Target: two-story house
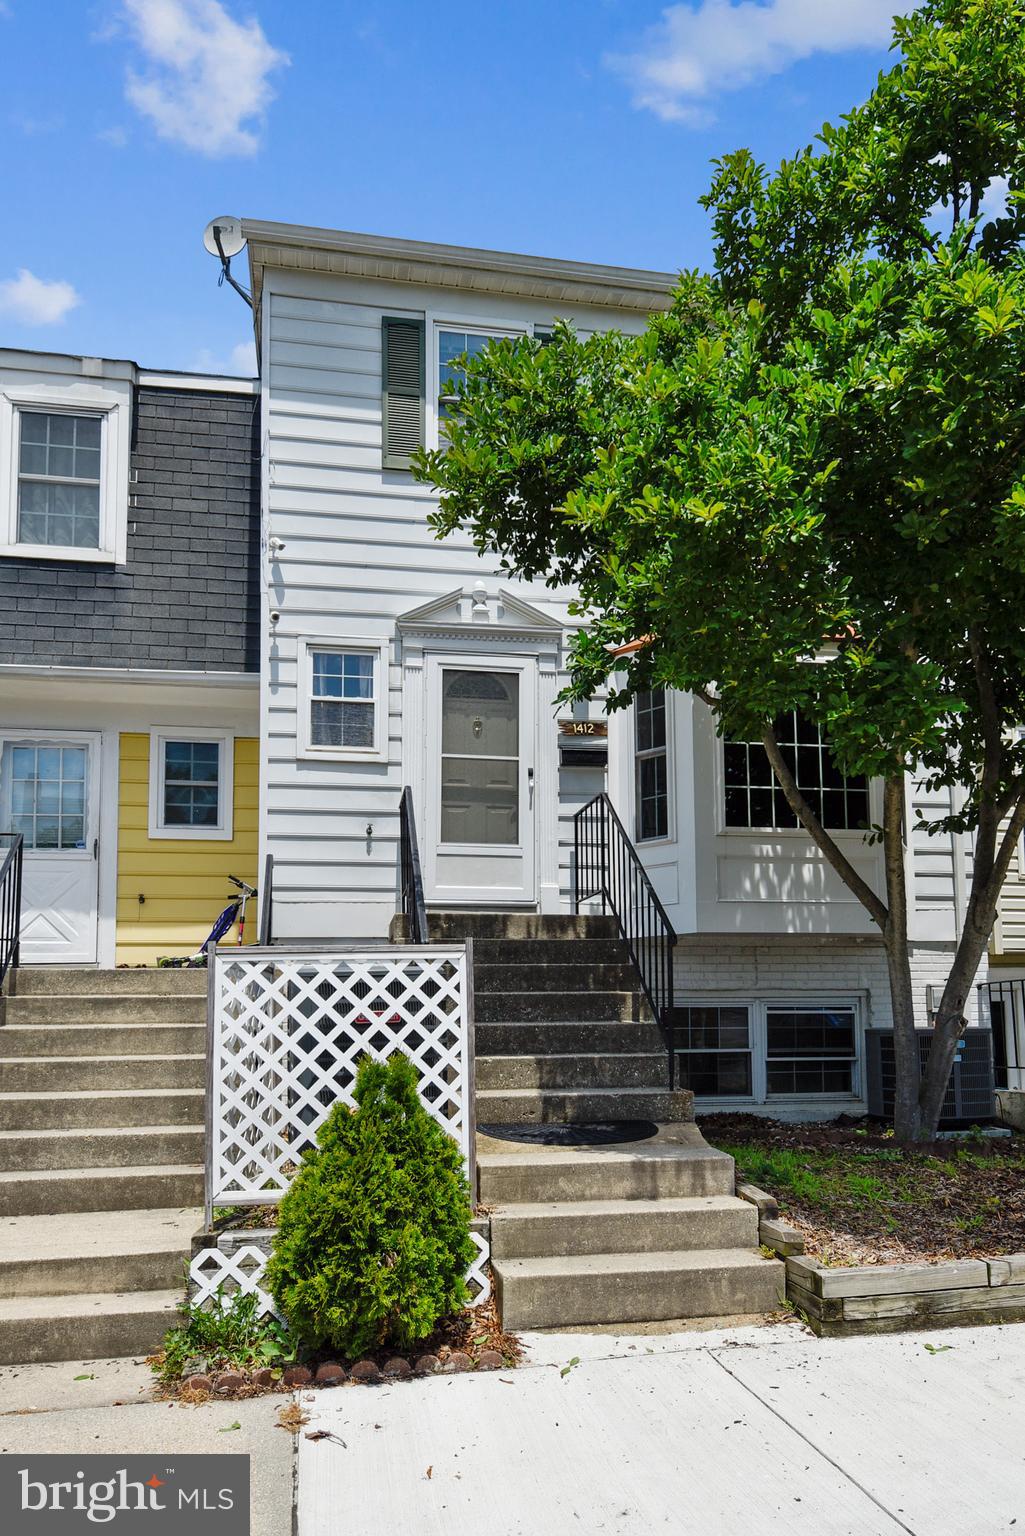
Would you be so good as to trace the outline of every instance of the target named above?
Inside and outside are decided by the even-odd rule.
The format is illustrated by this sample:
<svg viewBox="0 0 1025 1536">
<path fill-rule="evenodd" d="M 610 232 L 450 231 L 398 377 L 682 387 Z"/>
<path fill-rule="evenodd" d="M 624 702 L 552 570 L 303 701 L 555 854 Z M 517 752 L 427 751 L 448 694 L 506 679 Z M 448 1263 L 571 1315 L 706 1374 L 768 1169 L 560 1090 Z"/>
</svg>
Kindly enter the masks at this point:
<svg viewBox="0 0 1025 1536">
<path fill-rule="evenodd" d="M 410 475 L 410 454 L 438 442 L 458 391 L 456 358 L 498 336 L 542 335 L 559 316 L 584 333 L 600 328 L 641 331 L 650 312 L 668 307 L 672 275 L 245 220 L 263 394 L 265 531 L 270 578 L 262 595 L 261 852 L 273 854 L 275 939 L 384 938 L 396 909 L 400 791 L 412 789 L 428 905 L 440 910 L 572 911 L 575 812 L 606 787 L 679 934 L 675 977 L 681 1076 L 706 1105 L 767 1105 L 780 1114 L 830 1114 L 864 1107 L 864 1029 L 889 1023 L 889 991 L 883 949 L 868 917 L 787 811 L 759 745 L 718 740 L 707 707 L 690 697 L 654 693 L 606 721 L 600 699 L 575 712 L 559 706 L 572 594 L 514 579 L 460 536 L 437 542 L 426 522 L 434 497 Z M 910 852 L 911 940 L 921 1024 L 945 973 L 966 889 L 962 839 L 913 833 Z M 882 889 L 881 857 L 862 832 L 878 815 L 878 786 L 842 778 L 817 730 L 796 717 L 780 724 L 801 785 L 864 877 Z M 908 813 L 942 814 L 908 781 Z"/>
<path fill-rule="evenodd" d="M 152 964 L 162 955 L 186 955 L 200 945 L 231 892 L 228 873 L 255 882 L 257 834 L 259 439 L 259 396 L 256 381 L 148 371 L 129 361 L 0 350 L 0 827 L 24 835 L 22 963 Z"/>
</svg>

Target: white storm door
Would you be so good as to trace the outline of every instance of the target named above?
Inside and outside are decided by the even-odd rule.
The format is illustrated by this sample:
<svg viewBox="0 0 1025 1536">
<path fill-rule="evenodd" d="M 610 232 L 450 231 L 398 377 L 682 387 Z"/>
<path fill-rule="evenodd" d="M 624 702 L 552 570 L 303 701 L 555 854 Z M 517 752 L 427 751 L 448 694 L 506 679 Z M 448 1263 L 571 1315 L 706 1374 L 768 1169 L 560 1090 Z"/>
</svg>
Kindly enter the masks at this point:
<svg viewBox="0 0 1025 1536">
<path fill-rule="evenodd" d="M 435 904 L 474 905 L 532 904 L 536 901 L 534 771 L 537 665 L 534 659 L 494 661 L 437 656 L 427 660 L 426 899 Z"/>
<path fill-rule="evenodd" d="M 24 855 L 20 962 L 24 964 L 56 963 L 91 964 L 97 960 L 97 796 L 99 737 L 91 734 L 44 732 L 0 735 L 0 826 L 24 835 Z"/>
</svg>

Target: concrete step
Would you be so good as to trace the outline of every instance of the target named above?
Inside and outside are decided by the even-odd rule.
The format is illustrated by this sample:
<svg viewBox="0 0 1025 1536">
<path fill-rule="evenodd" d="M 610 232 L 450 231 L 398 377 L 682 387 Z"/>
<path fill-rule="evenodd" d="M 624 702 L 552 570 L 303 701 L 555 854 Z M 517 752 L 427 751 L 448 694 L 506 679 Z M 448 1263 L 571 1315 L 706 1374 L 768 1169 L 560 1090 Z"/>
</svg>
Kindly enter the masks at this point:
<svg viewBox="0 0 1025 1536">
<path fill-rule="evenodd" d="M 76 1212 L 119 1211 L 200 1205 L 203 1199 L 203 1169 L 194 1165 L 156 1165 L 143 1168 L 97 1167 L 0 1173 L 0 1217 L 46 1215 Z"/>
<path fill-rule="evenodd" d="M 668 1070 L 666 1053 L 568 1054 L 476 1056 L 476 1081 L 478 1092 L 530 1088 L 649 1088 L 662 1089 L 667 1086 Z"/>
<path fill-rule="evenodd" d="M 706 1145 L 694 1127 L 678 1127 L 673 1133 L 693 1132 L 693 1140 L 677 1143 L 658 1138 L 625 1146 L 563 1149 L 515 1144 L 478 1136 L 478 1181 L 480 1200 L 487 1205 L 503 1209 L 518 1203 L 539 1204 L 601 1200 L 653 1200 L 734 1194 L 735 1178 L 733 1158 Z"/>
<path fill-rule="evenodd" d="M 765 1260 L 756 1250 L 698 1250 L 503 1259 L 493 1264 L 496 1295 L 504 1328 L 510 1330 L 661 1321 L 670 1319 L 761 1314 L 778 1309 L 785 1290 L 784 1267 L 778 1260 Z"/>
<path fill-rule="evenodd" d="M 202 1124 L 191 1126 L 152 1126 L 123 1128 L 0 1130 L 0 1172 L 58 1170 L 66 1168 L 140 1168 L 156 1165 L 201 1165 L 204 1157 L 205 1132 Z"/>
<path fill-rule="evenodd" d="M 198 1207 L 133 1210 L 128 1218 L 121 1211 L 97 1211 L 65 1215 L 42 1215 L 7 1218 L 0 1225 L 0 1299 L 136 1290 L 146 1291 L 182 1288 L 193 1236 L 202 1226 L 203 1211 Z"/>
<path fill-rule="evenodd" d="M 605 1123 L 627 1120 L 646 1120 L 660 1124 L 693 1121 L 693 1095 L 684 1089 L 675 1092 L 651 1088 L 622 1089 L 593 1087 L 584 1089 L 547 1089 L 530 1088 L 485 1090 L 477 1092 L 477 1125 Z"/>
<path fill-rule="evenodd" d="M 636 990 L 638 979 L 634 966 L 627 962 L 577 963 L 574 946 L 568 943 L 563 946 L 565 952 L 561 960 L 550 962 L 527 960 L 510 963 L 480 963 L 474 956 L 474 988 L 478 998 L 485 993 L 512 991 L 577 992 Z"/>
<path fill-rule="evenodd" d="M 136 1088 L 202 1088 L 205 1083 L 205 1055 L 197 1054 L 169 1056 L 65 1056 L 5 1058 L 2 1064 L 2 1083 L 4 1093 L 64 1093 L 104 1089 L 129 1090 Z"/>
<path fill-rule="evenodd" d="M 611 1020 L 587 1020 L 582 1022 L 550 1021 L 512 1022 L 475 1022 L 475 1042 L 478 1055 L 544 1055 L 664 1053 L 665 1048 L 660 1029 L 654 1022 L 627 1022 Z"/>
<path fill-rule="evenodd" d="M 206 1024 L 49 1023 L 35 1024 L 8 1022 L 0 1030 L 0 1057 L 57 1056 L 177 1055 L 203 1052 L 205 1048 Z"/>
<path fill-rule="evenodd" d="M 475 997 L 475 1017 L 482 1022 L 529 1022 L 533 1021 L 576 1022 L 591 1020 L 640 1021 L 648 1017 L 646 1002 L 641 993 L 627 990 L 537 992 L 530 990 L 484 992 Z"/>
<path fill-rule="evenodd" d="M 614 919 L 609 917 L 507 912 L 434 911 L 428 913 L 429 937 L 436 942 L 458 942 L 468 937 L 492 940 L 500 939 L 541 940 L 592 939 L 612 939 L 618 936 Z"/>
<path fill-rule="evenodd" d="M 70 1296 L 16 1298 L 0 1301 L 0 1365 L 125 1356 L 144 1356 L 158 1349 L 167 1330 L 179 1320 L 178 1308 L 183 1292 L 182 1287 L 124 1293 L 87 1293 Z"/>
<path fill-rule="evenodd" d="M 201 995 L 205 998 L 207 991 L 207 970 L 203 968 L 183 968 L 143 967 L 100 970 L 96 968 L 48 966 L 44 967 L 19 967 L 13 975 L 11 991 L 19 996 L 42 994 L 61 997 L 86 994 L 97 995 L 120 993 L 158 995 Z"/>
<path fill-rule="evenodd" d="M 105 1089 L 55 1095 L 50 1092 L 0 1093 L 0 1130 L 67 1130 L 115 1125 L 120 1127 L 202 1125 L 204 1120 L 205 1093 L 199 1088 L 133 1088 L 129 1090 Z"/>
<path fill-rule="evenodd" d="M 700 1249 L 755 1249 L 758 1244 L 758 1213 L 754 1206 L 731 1195 L 645 1200 L 599 1200 L 515 1205 L 496 1210 L 491 1217 L 492 1261 L 508 1258 L 575 1256 L 602 1253 L 638 1253 Z"/>
<path fill-rule="evenodd" d="M 6 1024 L 32 1024 L 48 1026 L 63 1024 L 203 1024 L 206 1020 L 206 995 L 122 994 L 78 994 L 66 997 L 41 994 L 11 995 L 6 1000 Z"/>
<path fill-rule="evenodd" d="M 620 938 L 577 938 L 547 939 L 495 939 L 475 938 L 473 950 L 475 965 L 544 965 L 569 963 L 575 965 L 623 964 L 630 965 L 629 953 Z"/>
</svg>

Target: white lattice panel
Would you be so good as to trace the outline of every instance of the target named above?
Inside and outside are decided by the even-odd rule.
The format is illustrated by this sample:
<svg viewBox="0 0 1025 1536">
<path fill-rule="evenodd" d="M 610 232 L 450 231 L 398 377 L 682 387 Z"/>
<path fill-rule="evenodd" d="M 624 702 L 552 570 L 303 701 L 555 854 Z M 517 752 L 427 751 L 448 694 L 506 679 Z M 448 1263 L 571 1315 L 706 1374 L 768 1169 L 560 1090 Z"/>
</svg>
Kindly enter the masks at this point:
<svg viewBox="0 0 1025 1536">
<path fill-rule="evenodd" d="M 470 1063 L 466 958 L 462 947 L 392 948 L 355 953 L 299 955 L 218 951 L 212 958 L 212 1088 L 210 1114 L 208 1205 L 274 1203 L 283 1194 L 304 1151 L 315 1145 L 315 1132 L 338 1099 L 350 1104 L 357 1065 L 364 1053 L 383 1060 L 400 1050 L 410 1057 L 420 1074 L 420 1096 L 426 1108 L 459 1144 L 469 1167 L 473 1114 L 469 1099 Z"/>
<path fill-rule="evenodd" d="M 238 1292 L 255 1293 L 260 1303 L 259 1316 L 272 1315 L 279 1317 L 270 1294 L 263 1289 L 262 1282 L 268 1256 L 260 1247 L 249 1245 L 238 1249 L 230 1255 L 216 1247 L 203 1249 L 196 1253 L 189 1266 L 189 1297 L 195 1304 L 202 1305 L 210 1301 L 215 1307 L 230 1304 L 231 1297 Z"/>
<path fill-rule="evenodd" d="M 189 1296 L 195 1304 L 224 1305 L 236 1291 L 255 1293 L 260 1301 L 259 1316 L 272 1315 L 280 1318 L 269 1293 L 263 1289 L 262 1282 L 268 1256 L 260 1247 L 249 1245 L 238 1249 L 230 1256 L 217 1247 L 200 1250 L 191 1261 L 189 1269 Z M 478 1251 L 467 1272 L 466 1280 L 470 1294 L 469 1307 L 478 1307 L 491 1295 L 490 1248 L 487 1236 L 474 1229 L 470 1234 Z"/>
</svg>

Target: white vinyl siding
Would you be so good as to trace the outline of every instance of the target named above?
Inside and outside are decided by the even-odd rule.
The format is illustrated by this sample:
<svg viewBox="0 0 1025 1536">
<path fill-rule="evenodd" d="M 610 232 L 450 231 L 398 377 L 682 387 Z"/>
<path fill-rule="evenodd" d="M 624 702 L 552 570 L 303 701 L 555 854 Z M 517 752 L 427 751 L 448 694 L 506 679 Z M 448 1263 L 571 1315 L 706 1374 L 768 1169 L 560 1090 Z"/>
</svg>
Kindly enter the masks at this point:
<svg viewBox="0 0 1025 1536">
<path fill-rule="evenodd" d="M 525 333 L 546 314 L 528 300 L 509 300 L 503 317 L 503 300 L 359 280 L 274 273 L 264 292 L 264 350 L 269 528 L 286 544 L 277 563 L 282 579 L 281 617 L 274 631 L 272 676 L 264 697 L 265 847 L 274 854 L 275 926 L 305 937 L 384 933 L 395 909 L 399 797 L 424 749 L 425 730 L 402 732 L 404 660 L 395 620 L 415 607 L 482 580 L 490 595 L 508 587 L 557 621 L 566 622 L 571 593 L 510 579 L 496 561 L 483 560 L 463 532 L 438 542 L 426 522 L 436 497 L 409 475 L 383 470 L 382 341 L 384 317 L 424 318 L 429 337 L 451 322 L 453 304 L 465 305 L 463 328 Z M 304 747 L 309 692 L 305 657 L 311 647 L 350 647 L 355 632 L 362 644 L 381 646 L 379 757 L 362 762 Z M 548 833 L 539 822 L 538 840 L 557 850 L 562 902 L 568 907 L 574 812 L 593 791 L 588 775 L 566 773 Z M 542 674 L 538 704 L 539 731 L 550 733 L 556 756 L 555 697 L 566 677 Z M 638 317 L 597 312 L 580 322 L 583 330 L 616 324 L 639 330 Z"/>
</svg>

